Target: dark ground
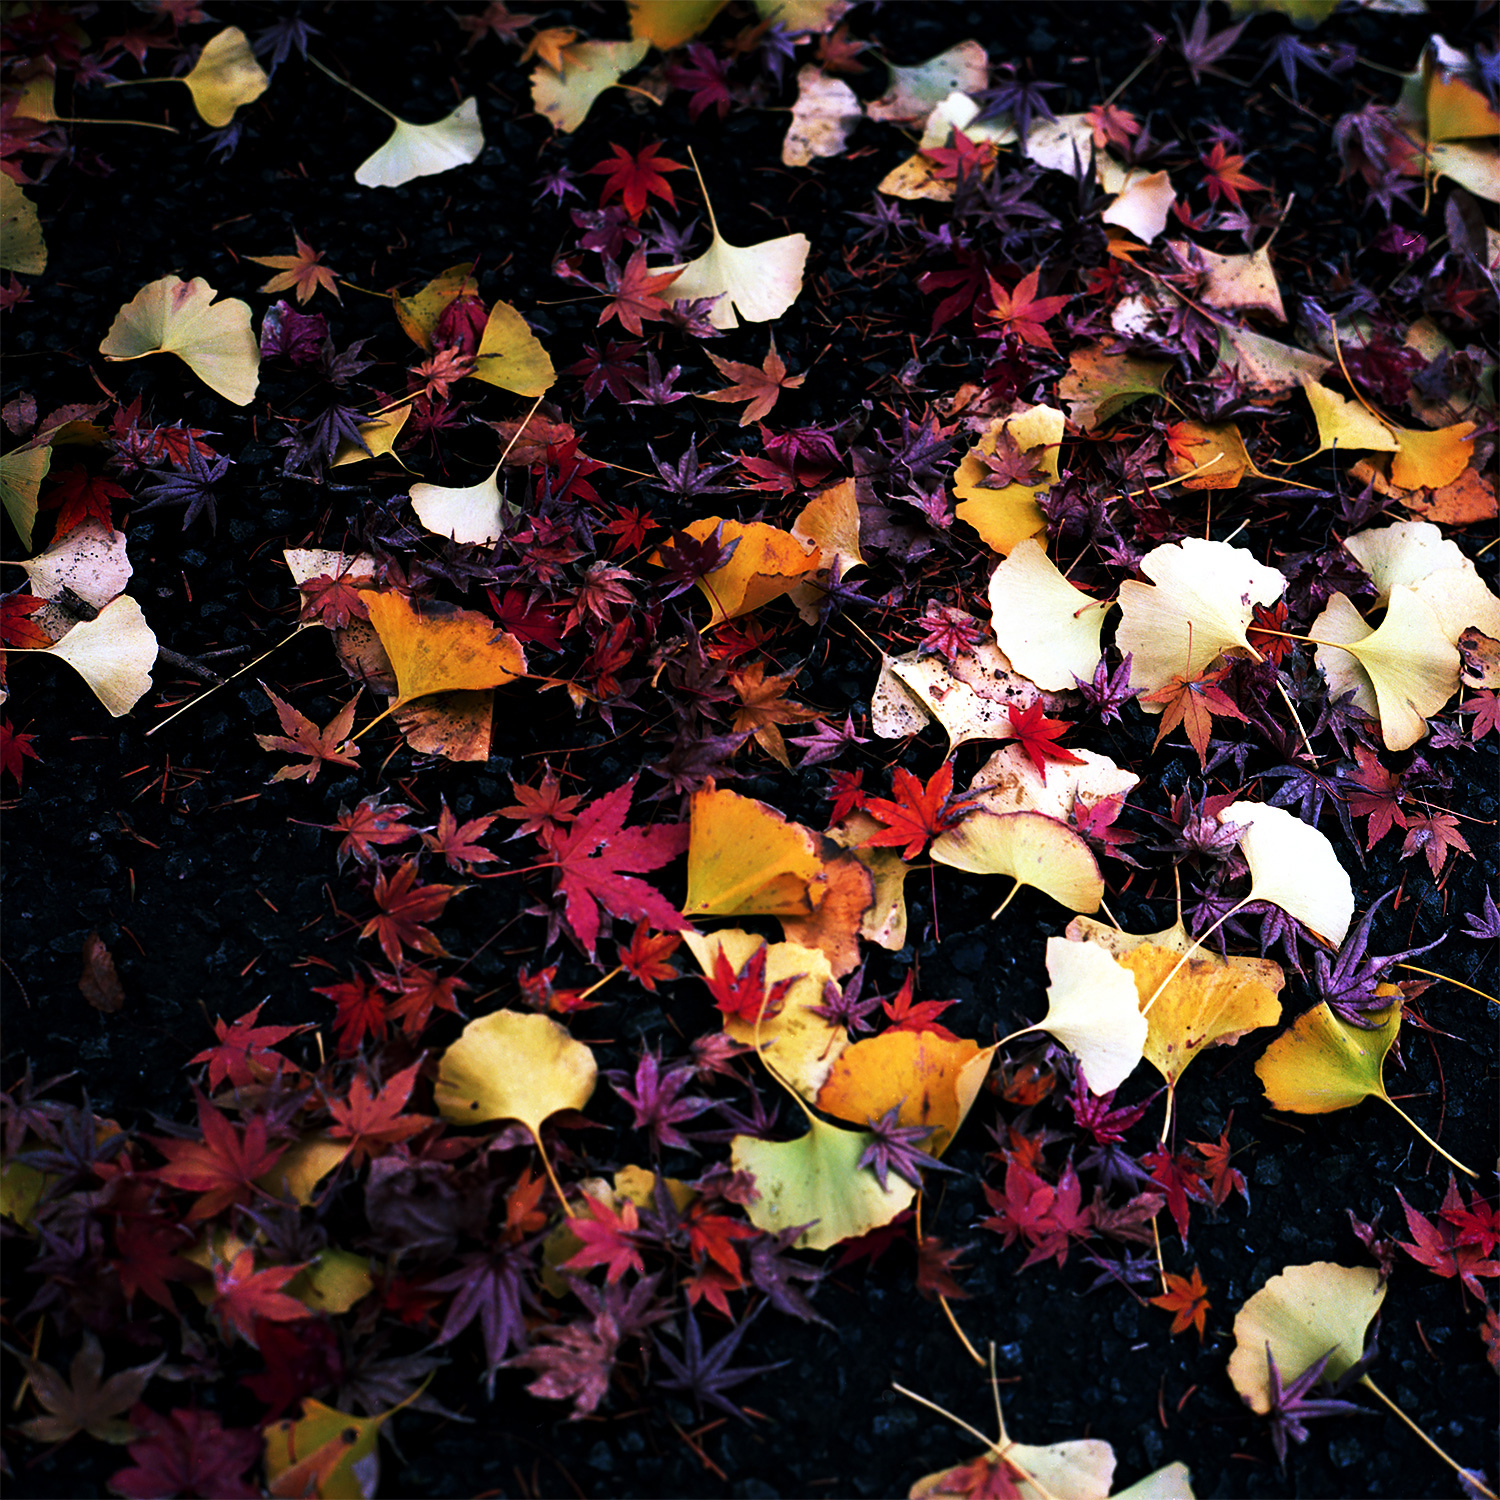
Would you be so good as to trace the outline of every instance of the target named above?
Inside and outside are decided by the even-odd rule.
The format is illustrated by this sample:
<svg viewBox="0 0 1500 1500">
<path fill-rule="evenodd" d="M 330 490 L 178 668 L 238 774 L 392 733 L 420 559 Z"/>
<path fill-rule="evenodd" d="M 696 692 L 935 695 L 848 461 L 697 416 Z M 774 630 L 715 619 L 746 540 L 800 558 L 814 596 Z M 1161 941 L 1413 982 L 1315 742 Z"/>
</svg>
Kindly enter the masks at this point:
<svg viewBox="0 0 1500 1500">
<path fill-rule="evenodd" d="M 524 309 L 562 369 L 595 323 L 549 268 L 571 233 L 564 211 L 530 204 L 541 161 L 591 165 L 613 140 L 694 147 L 708 183 L 745 183 L 717 200 L 731 239 L 800 229 L 813 239 L 808 292 L 774 330 L 793 369 L 831 342 L 785 419 L 814 424 L 887 397 L 932 304 L 899 277 L 871 295 L 840 269 L 850 221 L 897 158 L 893 136 L 864 125 L 853 145 L 875 149 L 794 173 L 778 166 L 784 115 L 746 111 L 690 126 L 679 92 L 659 111 L 626 94 L 607 95 L 579 133 L 549 148 L 513 53 L 490 42 L 466 56 L 442 7 L 365 5 L 307 9 L 324 36 L 315 46 L 374 96 L 422 119 L 477 91 L 489 146 L 476 166 L 378 193 L 356 187 L 350 171 L 386 132 L 375 114 L 294 61 L 249 116 L 245 142 L 230 161 L 210 164 L 199 134 L 82 133 L 112 172 L 61 171 L 38 192 L 52 261 L 26 304 L 7 314 L 4 399 L 28 388 L 44 411 L 105 386 L 175 414 L 186 377 L 171 360 L 108 367 L 93 354 L 117 307 L 171 268 L 243 297 L 267 275 L 238 257 L 289 249 L 292 227 L 358 285 L 411 288 L 453 263 L 480 258 L 486 290 Z M 266 1023 L 327 1019 L 310 956 L 344 962 L 352 950 L 330 841 L 314 827 L 381 784 L 472 815 L 507 802 L 510 776 L 534 780 L 545 755 L 600 789 L 631 775 L 645 753 L 575 719 L 561 693 L 500 718 L 490 764 L 374 772 L 271 787 L 252 733 L 272 731 L 265 699 L 248 677 L 148 740 L 144 731 L 197 686 L 160 665 L 154 692 L 131 717 L 112 722 L 67 672 L 13 664 L 10 719 L 37 731 L 43 759 L 6 811 L 6 1079 L 74 1070 L 98 1111 L 132 1124 L 188 1107 L 184 1062 L 210 1038 L 208 1017 L 234 1017 L 264 999 Z M 1224 1373 L 1234 1309 L 1284 1264 L 1325 1259 L 1364 1264 L 1345 1210 L 1399 1220 L 1395 1190 L 1431 1211 L 1447 1169 L 1378 1104 L 1311 1121 L 1269 1115 L 1254 1075 L 1255 1043 L 1200 1062 L 1178 1101 L 1185 1135 L 1212 1140 L 1230 1117 L 1254 1204 L 1196 1217 L 1191 1253 L 1215 1293 L 1207 1340 L 1169 1337 L 1166 1318 L 1073 1264 L 1016 1271 L 1020 1254 L 968 1229 L 984 1211 L 976 1177 L 988 1139 L 970 1123 L 932 1222 L 950 1243 L 974 1243 L 960 1317 L 971 1339 L 997 1343 L 1011 1433 L 1034 1444 L 1093 1434 L 1115 1444 L 1121 1484 L 1174 1459 L 1188 1463 L 1200 1496 L 1453 1495 L 1454 1479 L 1396 1420 L 1379 1415 L 1320 1423 L 1280 1475 L 1260 1422 L 1245 1411 Z M 832 1331 L 763 1317 L 740 1351 L 746 1363 L 789 1362 L 740 1390 L 760 1419 L 718 1427 L 703 1442 L 727 1481 L 705 1470 L 646 1399 L 571 1425 L 505 1373 L 488 1406 L 462 1344 L 433 1391 L 475 1425 L 406 1414 L 397 1423 L 384 1494 L 897 1495 L 922 1473 L 969 1457 L 972 1441 L 890 1391 L 893 1378 L 986 1428 L 989 1393 L 932 1304 L 914 1297 L 909 1251 L 833 1274 L 817 1302 Z M 240 412 L 193 384 L 188 415 L 237 458 L 215 535 L 160 511 L 127 524 L 136 595 L 162 644 L 187 655 L 237 644 L 263 650 L 285 633 L 295 598 L 279 559 L 284 545 L 338 544 L 365 505 L 402 496 L 396 477 L 321 487 L 283 476 L 264 402 Z M 856 21 L 896 61 L 921 60 L 967 35 L 1065 85 L 1054 106 L 1083 109 L 1108 93 L 1143 57 L 1146 25 L 1169 28 L 1163 5 L 887 6 Z M 1299 197 L 1278 249 L 1292 285 L 1358 249 L 1376 231 L 1331 179 L 1327 138 L 1264 88 L 1192 87 L 1179 68 L 1167 92 L 1149 70 L 1119 101 L 1183 138 L 1210 115 L 1243 132 L 1258 176 Z M 1495 1384 L 1460 1286 L 1400 1264 L 1386 1307 L 1375 1378 L 1439 1444 L 1495 1475 Z M 1043 943 L 1063 925 L 1057 907 L 1022 895 L 1001 925 L 987 922 L 990 891 L 946 882 L 936 942 L 925 878 L 907 888 L 923 992 L 964 1002 L 945 1019 L 967 1035 L 1040 1015 Z M 1437 1032 L 1409 1032 L 1388 1086 L 1458 1156 L 1482 1167 L 1495 1159 L 1494 1017 L 1476 996 L 1440 985 L 1416 1006 Z M 1383 953 L 1450 932 L 1426 964 L 1471 984 L 1493 984 L 1493 953 L 1454 932 L 1496 878 L 1492 829 L 1477 827 L 1442 892 L 1389 841 L 1361 866 L 1330 818 L 1325 823 L 1355 877 L 1358 909 L 1405 878 L 1399 909 L 1383 911 L 1371 950 Z M 588 450 L 646 468 L 646 443 L 674 455 L 706 418 L 692 403 L 666 408 L 570 408 Z M 1319 35 L 1356 41 L 1364 55 L 1404 69 L 1432 30 L 1465 47 L 1494 29 L 1464 4 L 1425 17 L 1339 16 Z M 345 696 L 325 635 L 311 631 L 257 671 L 322 724 Z M 12 1448 L 15 1496 L 99 1494 L 116 1455 L 74 1443 L 52 1454 Z M 853 636 L 831 639 L 798 681 L 802 698 L 836 713 L 865 710 L 875 668 Z M 78 949 L 94 928 L 115 952 L 130 1004 L 105 1020 L 77 994 Z M 467 953 L 515 914 L 516 898 L 492 886 L 454 903 L 441 930 L 450 952 Z M 1452 810 L 1491 825 L 1497 812 L 1492 748 L 1453 762 Z M 385 303 L 348 290 L 330 314 L 337 343 L 378 334 L 373 350 L 398 357 Z M 1159 810 L 1196 765 L 1163 751 L 1137 801 Z M 824 792 L 821 774 L 802 774 L 803 806 L 786 806 L 787 780 L 737 783 L 811 820 Z M 1114 909 L 1126 927 L 1166 925 L 1169 890 L 1139 900 L 1139 884 Z M 456 482 L 467 482 L 494 446 L 484 429 L 449 445 Z M 647 1004 L 594 1028 L 657 1037 L 668 1015 Z M 470 970 L 479 990 L 503 985 L 516 961 L 497 943 Z M 1309 79 L 1303 99 L 1325 121 L 1350 106 L 1344 88 Z M 765 330 L 754 327 L 716 345 L 727 357 L 759 359 Z M 1132 715 L 1114 753 L 1139 761 L 1152 733 Z M 264 370 L 261 393 L 279 414 L 299 387 Z M 272 7 L 237 4 L 214 13 L 253 31 Z M 621 16 L 580 13 L 581 27 L 606 34 Z M 891 321 L 869 340 L 852 321 L 871 313 Z M 30 1294 L 7 1256 L 6 1298 Z M 877 954 L 881 983 L 904 965 Z"/>
</svg>

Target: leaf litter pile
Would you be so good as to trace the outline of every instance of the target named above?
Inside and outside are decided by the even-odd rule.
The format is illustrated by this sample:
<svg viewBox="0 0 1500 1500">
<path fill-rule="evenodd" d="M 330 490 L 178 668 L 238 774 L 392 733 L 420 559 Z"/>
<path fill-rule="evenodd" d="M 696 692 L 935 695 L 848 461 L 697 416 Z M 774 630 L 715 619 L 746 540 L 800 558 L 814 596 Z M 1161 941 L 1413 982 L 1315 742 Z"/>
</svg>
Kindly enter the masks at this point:
<svg viewBox="0 0 1500 1500">
<path fill-rule="evenodd" d="M 1205 6 L 880 6 L 829 0 L 664 0 L 560 8 L 242 5 L 219 17 L 171 0 L 132 7 L 13 4 L 3 14 L 4 583 L 7 987 L 3 1111 L 5 1462 L 16 1495 L 823 1494 L 1047 1497 L 1494 1493 L 1497 1251 L 1494 990 L 1500 600 L 1494 588 L 1500 85 L 1491 5 L 1285 0 Z"/>
</svg>

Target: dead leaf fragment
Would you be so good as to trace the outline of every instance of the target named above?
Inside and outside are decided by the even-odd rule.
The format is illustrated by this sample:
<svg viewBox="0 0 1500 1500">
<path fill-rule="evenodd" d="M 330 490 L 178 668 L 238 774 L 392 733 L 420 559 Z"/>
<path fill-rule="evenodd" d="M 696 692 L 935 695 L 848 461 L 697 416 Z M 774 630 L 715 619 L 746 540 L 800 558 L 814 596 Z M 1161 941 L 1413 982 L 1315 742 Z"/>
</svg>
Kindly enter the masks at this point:
<svg viewBox="0 0 1500 1500">
<path fill-rule="evenodd" d="M 792 107 L 792 122 L 783 141 L 782 160 L 784 165 L 795 167 L 807 166 L 816 159 L 835 157 L 843 153 L 851 130 L 861 117 L 860 101 L 848 84 L 827 74 L 816 65 L 807 64 L 798 73 L 798 96 Z"/>
<path fill-rule="evenodd" d="M 78 987 L 90 1006 L 104 1014 L 114 1014 L 123 1008 L 126 998 L 112 955 L 98 932 L 94 931 L 85 938 L 82 951 L 82 969 Z"/>
</svg>

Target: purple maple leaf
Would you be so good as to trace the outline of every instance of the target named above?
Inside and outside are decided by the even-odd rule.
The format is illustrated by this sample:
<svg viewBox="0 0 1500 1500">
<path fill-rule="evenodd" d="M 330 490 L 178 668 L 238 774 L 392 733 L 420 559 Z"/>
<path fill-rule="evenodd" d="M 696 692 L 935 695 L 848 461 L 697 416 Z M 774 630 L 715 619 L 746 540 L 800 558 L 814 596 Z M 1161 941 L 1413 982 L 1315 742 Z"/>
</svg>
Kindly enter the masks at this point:
<svg viewBox="0 0 1500 1500">
<path fill-rule="evenodd" d="M 1464 930 L 1464 935 L 1480 940 L 1491 939 L 1500 939 L 1500 909 L 1497 905 L 1494 896 L 1486 888 L 1483 906 L 1481 910 L 1464 914 L 1464 920 L 1469 924 Z"/>
<path fill-rule="evenodd" d="M 480 1322 L 486 1354 L 487 1391 L 492 1397 L 495 1376 L 511 1348 L 524 1348 L 527 1342 L 524 1307 L 540 1308 L 529 1282 L 535 1272 L 529 1250 L 535 1240 L 466 1256 L 457 1270 L 427 1285 L 431 1291 L 456 1291 L 436 1343 L 448 1343 L 477 1318 Z"/>
<path fill-rule="evenodd" d="M 900 1106 L 894 1106 L 878 1120 L 869 1119 L 866 1127 L 873 1138 L 861 1154 L 856 1167 L 867 1167 L 873 1172 L 882 1191 L 888 1191 L 888 1174 L 893 1171 L 911 1185 L 920 1189 L 922 1185 L 921 1168 L 949 1171 L 957 1170 L 946 1166 L 935 1157 L 920 1149 L 918 1144 L 932 1135 L 932 1127 L 911 1126 L 903 1127 L 897 1123 Z"/>
<path fill-rule="evenodd" d="M 1092 681 L 1087 683 L 1075 676 L 1075 681 L 1085 700 L 1099 717 L 1101 725 L 1120 720 L 1123 707 L 1134 695 L 1130 682 L 1133 655 L 1127 654 L 1121 664 L 1111 672 L 1103 656 L 1096 667 Z"/>
<path fill-rule="evenodd" d="M 1393 889 L 1378 897 L 1347 937 L 1336 958 L 1331 963 L 1324 952 L 1314 953 L 1311 989 L 1345 1022 L 1362 1029 L 1378 1029 L 1393 997 L 1377 995 L 1376 990 L 1394 966 L 1431 949 L 1443 941 L 1441 935 L 1428 944 L 1388 956 L 1367 956 L 1371 924 L 1380 905 L 1395 893 Z"/>
<path fill-rule="evenodd" d="M 1329 1398 L 1309 1398 L 1307 1393 L 1323 1380 L 1325 1368 L 1332 1354 L 1332 1350 L 1309 1366 L 1289 1384 L 1284 1386 L 1268 1341 L 1266 1347 L 1271 1402 L 1269 1414 L 1271 1422 L 1271 1439 L 1280 1463 L 1284 1469 L 1288 1440 L 1301 1444 L 1308 1439 L 1305 1421 L 1320 1417 L 1348 1414 L 1366 1414 L 1364 1409 L 1351 1402 Z"/>
<path fill-rule="evenodd" d="M 679 1391 L 692 1396 L 701 1414 L 706 1403 L 713 1405 L 731 1416 L 744 1418 L 744 1413 L 722 1393 L 754 1376 L 782 1367 L 787 1361 L 762 1366 L 731 1368 L 729 1364 L 745 1334 L 758 1316 L 758 1309 L 709 1349 L 705 1350 L 696 1317 L 691 1310 L 687 1313 L 683 1332 L 677 1335 L 682 1345 L 681 1358 L 658 1338 L 655 1348 L 672 1375 L 657 1382 L 662 1389 Z"/>
<path fill-rule="evenodd" d="M 824 722 L 819 724 L 814 732 L 804 736 L 792 738 L 787 742 L 805 751 L 798 769 L 826 763 L 839 757 L 846 748 L 869 743 L 869 737 L 859 735 L 854 728 L 851 715 L 846 715 L 845 725 L 840 727 Z"/>
<path fill-rule="evenodd" d="M 623 1074 L 616 1072 L 606 1075 L 615 1091 L 634 1111 L 633 1129 L 649 1131 L 653 1152 L 659 1152 L 664 1145 L 691 1150 L 691 1142 L 675 1127 L 712 1106 L 712 1101 L 702 1096 L 685 1095 L 681 1092 L 693 1082 L 696 1070 L 691 1063 L 662 1070 L 660 1057 L 648 1049 L 641 1055 L 635 1074 L 633 1091 L 622 1084 Z"/>
</svg>

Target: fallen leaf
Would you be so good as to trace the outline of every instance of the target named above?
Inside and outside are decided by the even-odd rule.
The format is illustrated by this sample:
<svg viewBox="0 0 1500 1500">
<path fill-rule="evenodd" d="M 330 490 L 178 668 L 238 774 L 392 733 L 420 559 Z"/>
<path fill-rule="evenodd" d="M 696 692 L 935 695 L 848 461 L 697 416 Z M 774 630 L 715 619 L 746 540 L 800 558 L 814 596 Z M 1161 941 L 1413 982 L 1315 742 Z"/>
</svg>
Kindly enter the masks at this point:
<svg viewBox="0 0 1500 1500">
<path fill-rule="evenodd" d="M 704 394 L 700 399 L 724 403 L 749 402 L 739 419 L 739 426 L 744 427 L 763 420 L 775 406 L 782 390 L 799 388 L 805 380 L 805 375 L 788 376 L 786 365 L 778 353 L 773 334 L 768 353 L 761 367 L 721 358 L 710 350 L 706 352 L 722 377 L 735 383 L 725 389 Z"/>
<path fill-rule="evenodd" d="M 1042 403 L 993 422 L 975 447 L 961 461 L 952 479 L 958 518 L 975 529 L 987 546 L 1004 555 L 1045 528 L 1045 518 L 1036 499 L 1058 480 L 1061 443 L 1066 422 L 1061 410 Z M 1014 482 L 995 489 L 984 484 L 990 472 L 984 458 L 994 455 L 1003 436 L 1022 454 L 1036 455 L 1036 468 L 1040 471 L 1036 482 Z"/>
<path fill-rule="evenodd" d="M 555 371 L 549 355 L 520 313 L 505 301 L 496 301 L 490 311 L 477 348 L 472 377 L 527 398 L 539 398 L 555 382 Z"/>
<path fill-rule="evenodd" d="M 479 483 L 466 487 L 446 487 L 423 482 L 411 485 L 408 494 L 419 521 L 428 531 L 466 545 L 487 546 L 497 541 L 503 533 L 507 513 L 514 514 L 514 508 L 507 505 L 497 483 L 501 465 L 498 461 L 495 469 Z"/>
<path fill-rule="evenodd" d="M 1357 402 L 1340 396 L 1314 380 L 1308 379 L 1302 384 L 1317 426 L 1319 444 L 1314 453 L 1334 450 L 1396 452 L 1399 444 L 1392 430 Z"/>
<path fill-rule="evenodd" d="M 396 442 L 411 414 L 412 406 L 408 402 L 357 426 L 363 446 L 347 440 L 340 441 L 330 467 L 342 467 L 377 458 L 393 455 Z"/>
<path fill-rule="evenodd" d="M 320 264 L 324 253 L 315 250 L 294 234 L 296 253 L 292 255 L 252 256 L 245 257 L 257 264 L 276 269 L 281 272 L 259 289 L 263 294 L 295 289 L 299 304 L 304 304 L 322 288 L 341 300 L 336 273 L 330 267 Z"/>
<path fill-rule="evenodd" d="M 84 939 L 82 958 L 82 969 L 78 988 L 91 1007 L 104 1014 L 115 1014 L 123 1008 L 126 998 L 112 955 L 97 930 Z"/>
<path fill-rule="evenodd" d="M 1033 812 L 997 813 L 981 808 L 970 814 L 963 822 L 934 841 L 930 853 L 934 862 L 976 874 L 1009 875 L 1016 884 L 994 916 L 998 916 L 1021 885 L 1032 886 L 1072 910 L 1088 914 L 1098 909 L 1105 890 L 1095 857 L 1082 838 L 1060 821 Z"/>
<path fill-rule="evenodd" d="M 0 186 L 0 269 L 34 277 L 43 274 L 47 264 L 47 251 L 38 210 L 13 178 L 0 173 Z"/>
<path fill-rule="evenodd" d="M 270 77 L 259 65 L 246 35 L 240 28 L 231 26 L 219 32 L 203 47 L 193 68 L 178 80 L 189 87 L 197 113 L 210 126 L 220 130 L 230 125 L 238 108 L 259 98 L 270 85 Z"/>
<path fill-rule="evenodd" d="M 1268 244 L 1249 254 L 1221 255 L 1187 241 L 1170 241 L 1168 246 L 1183 265 L 1201 273 L 1203 280 L 1196 293 L 1196 298 L 1209 307 L 1227 311 L 1262 311 L 1284 324 L 1286 317 L 1277 281 L 1271 263 Z"/>
<path fill-rule="evenodd" d="M 1170 450 L 1169 468 L 1179 476 L 1183 488 L 1194 490 L 1235 489 L 1247 473 L 1257 472 L 1235 423 L 1207 425 L 1183 419 L 1167 428 Z"/>
<path fill-rule="evenodd" d="M 0 501 L 8 518 L 12 521 L 23 544 L 28 550 L 31 546 L 41 484 L 48 472 L 51 460 L 51 447 L 44 445 L 0 455 Z"/>
<path fill-rule="evenodd" d="M 563 48 L 560 57 L 562 68 L 554 68 L 543 63 L 533 70 L 530 87 L 534 107 L 563 133 L 575 132 L 584 121 L 598 97 L 644 59 L 651 45 L 642 37 L 628 42 L 578 41 Z"/>
<path fill-rule="evenodd" d="M 876 902 L 877 890 L 875 875 L 855 851 L 826 860 L 823 867 L 825 883 L 823 898 L 811 916 L 784 916 L 780 918 L 785 940 L 822 952 L 827 958 L 835 978 L 842 978 L 856 969 L 861 961 L 858 938 L 867 934 L 867 918 Z"/>
<path fill-rule="evenodd" d="M 1354 903 L 1351 881 L 1327 836 L 1286 809 L 1253 801 L 1238 801 L 1224 808 L 1218 815 L 1221 826 L 1240 826 L 1239 850 L 1250 868 L 1251 890 L 1245 902 L 1271 902 L 1295 918 L 1335 950 L 1343 943 L 1352 919 Z"/>
<path fill-rule="evenodd" d="M 1163 381 L 1171 366 L 1096 345 L 1077 349 L 1070 355 L 1068 372 L 1057 385 L 1058 396 L 1069 403 L 1069 419 L 1086 431 L 1092 431 L 1134 402 L 1148 396 L 1161 394 Z"/>
<path fill-rule="evenodd" d="M 370 593 L 365 597 L 371 623 L 395 671 L 400 704 L 436 692 L 490 688 L 511 682 L 527 673 L 523 648 L 507 631 L 497 634 L 494 620 L 473 611 L 449 610 L 420 614 L 405 596 L 394 593 Z"/>
<path fill-rule="evenodd" d="M 1474 450 L 1473 434 L 1476 429 L 1472 422 L 1463 422 L 1433 430 L 1395 428 L 1394 432 L 1399 446 L 1391 461 L 1390 479 L 1395 486 L 1408 491 L 1421 488 L 1440 489 L 1456 481 L 1467 469 Z"/>
<path fill-rule="evenodd" d="M 1352 1107 L 1371 1096 L 1391 1103 L 1383 1082 L 1383 1062 L 1400 1033 L 1402 1010 L 1399 992 L 1388 986 L 1392 1004 L 1386 1012 L 1377 1014 L 1380 1024 L 1372 1029 L 1353 1026 L 1341 1020 L 1324 1001 L 1298 1017 L 1290 1029 L 1270 1044 L 1255 1066 L 1272 1108 L 1307 1114 L 1325 1114 Z"/>
<path fill-rule="evenodd" d="M 134 571 L 127 555 L 125 535 L 90 518 L 69 531 L 44 552 L 19 563 L 29 577 L 32 593 L 49 600 L 68 590 L 88 604 L 101 609 L 122 593 Z"/>
<path fill-rule="evenodd" d="M 312 1495 L 324 1500 L 364 1500 L 378 1493 L 379 1473 L 378 1436 L 392 1412 L 362 1417 L 333 1408 L 309 1397 L 303 1399 L 301 1418 L 276 1421 L 264 1429 L 266 1479 L 269 1494 L 279 1500 L 303 1500 Z"/>
<path fill-rule="evenodd" d="M 1046 963 L 1050 982 L 1047 991 L 1049 1009 L 1043 1020 L 1017 1034 L 1040 1030 L 1050 1033 L 1077 1058 L 1091 1093 L 1108 1095 L 1128 1078 L 1143 1057 L 1149 1034 L 1148 1017 L 1142 1014 L 1137 983 L 1128 967 L 1105 949 L 1088 942 L 1070 941 L 1053 937 L 1047 940 Z"/>
<path fill-rule="evenodd" d="M 96 1333 L 85 1329 L 79 1350 L 74 1356 L 66 1379 L 55 1369 L 34 1359 L 19 1356 L 33 1392 L 46 1413 L 19 1424 L 21 1432 L 34 1441 L 57 1445 L 82 1432 L 110 1444 L 124 1444 L 136 1438 L 135 1428 L 120 1416 L 136 1403 L 161 1363 L 161 1358 L 103 1378 L 104 1354 Z"/>
<path fill-rule="evenodd" d="M 933 109 L 955 91 L 968 95 L 980 93 L 989 85 L 989 62 L 985 47 L 970 38 L 919 64 L 908 66 L 888 65 L 889 79 L 885 94 L 868 104 L 865 113 L 873 120 L 901 124 L 915 124 L 924 120 Z"/>
<path fill-rule="evenodd" d="M 419 178 L 438 174 L 475 161 L 483 151 L 485 143 L 476 98 L 465 99 L 442 120 L 428 125 L 414 124 L 377 105 L 393 122 L 392 133 L 385 143 L 360 164 L 353 176 L 361 186 L 397 188 Z"/>
<path fill-rule="evenodd" d="M 703 542 L 721 526 L 723 544 L 738 543 L 727 563 L 698 580 L 696 585 L 712 606 L 711 627 L 750 612 L 792 590 L 809 573 L 819 570 L 821 556 L 784 530 L 761 522 L 741 522 L 706 516 L 683 528 L 694 541 Z"/>
<path fill-rule="evenodd" d="M 665 52 L 680 46 L 705 30 L 723 7 L 727 0 L 629 0 L 630 24 L 633 37 L 645 40 Z"/>
<path fill-rule="evenodd" d="M 1081 592 L 1063 576 L 1034 537 L 1019 542 L 995 569 L 990 581 L 991 623 L 998 645 L 1015 670 L 1045 690 L 1072 690 L 1076 680 L 1091 681 L 1101 656 L 1100 633 L 1109 604 Z"/>
<path fill-rule="evenodd" d="M 889 739 L 921 732 L 930 717 L 940 723 L 949 736 L 949 753 L 970 740 L 1001 740 L 1014 738 L 1014 712 L 1023 711 L 1040 700 L 1036 686 L 1012 670 L 1010 662 L 993 642 L 980 637 L 980 645 L 954 652 L 951 665 L 939 655 L 923 655 L 919 650 L 896 657 L 885 657 L 871 701 L 871 726 L 874 733 Z"/>
<path fill-rule="evenodd" d="M 1165 230 L 1176 196 L 1168 172 L 1162 171 L 1147 174 L 1138 169 L 1122 174 L 1114 198 L 1101 216 L 1103 222 L 1124 228 L 1144 244 L 1150 244 Z M 1101 166 L 1101 176 L 1107 192 L 1111 190 L 1107 169 L 1110 159 L 1106 157 Z"/>
<path fill-rule="evenodd" d="M 1077 804 L 1092 805 L 1110 798 L 1124 799 L 1141 778 L 1119 767 L 1109 757 L 1087 750 L 1079 750 L 1077 764 L 1049 762 L 1043 773 L 1019 744 L 1009 744 L 994 753 L 976 773 L 968 788 L 972 804 L 998 813 L 1033 811 L 1066 822 Z"/>
<path fill-rule="evenodd" d="M 764 802 L 711 786 L 692 794 L 688 851 L 687 896 L 682 910 L 687 917 L 761 915 L 803 917 L 813 913 L 823 900 L 827 879 L 817 837 Z"/>
<path fill-rule="evenodd" d="M 846 149 L 849 133 L 861 117 L 860 101 L 848 84 L 829 75 L 816 65 L 806 64 L 798 72 L 798 95 L 792 107 L 792 120 L 782 145 L 782 164 L 791 167 L 807 166 L 816 159 L 837 157 Z"/>
<path fill-rule="evenodd" d="M 151 669 L 157 659 L 158 645 L 138 602 L 127 595 L 120 595 L 101 610 L 94 620 L 78 623 L 50 648 L 48 653 L 72 666 L 111 715 L 117 717 L 126 714 L 152 686 Z"/>
</svg>

